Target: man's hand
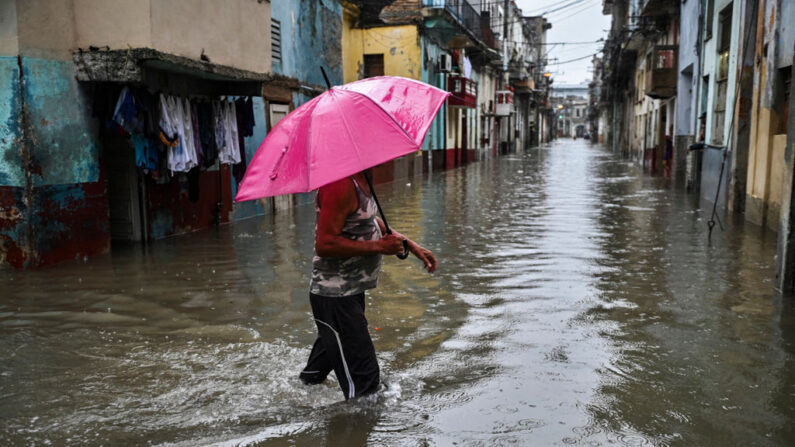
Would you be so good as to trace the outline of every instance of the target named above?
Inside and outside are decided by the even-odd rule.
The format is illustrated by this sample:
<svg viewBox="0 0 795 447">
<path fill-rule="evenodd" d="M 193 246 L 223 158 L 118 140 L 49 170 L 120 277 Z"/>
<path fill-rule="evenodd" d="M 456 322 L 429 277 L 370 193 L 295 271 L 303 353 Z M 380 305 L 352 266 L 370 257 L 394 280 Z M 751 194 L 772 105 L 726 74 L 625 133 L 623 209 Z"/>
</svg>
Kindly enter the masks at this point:
<svg viewBox="0 0 795 447">
<path fill-rule="evenodd" d="M 423 262 L 424 266 L 428 272 L 428 273 L 432 273 L 436 270 L 438 262 L 434 254 L 429 250 L 412 241 L 409 241 L 409 246 L 410 252 Z"/>
<path fill-rule="evenodd" d="M 379 241 L 380 248 L 380 252 L 385 255 L 393 255 L 402 254 L 404 250 L 403 247 L 403 243 L 404 237 L 393 234 L 385 234 Z"/>
</svg>

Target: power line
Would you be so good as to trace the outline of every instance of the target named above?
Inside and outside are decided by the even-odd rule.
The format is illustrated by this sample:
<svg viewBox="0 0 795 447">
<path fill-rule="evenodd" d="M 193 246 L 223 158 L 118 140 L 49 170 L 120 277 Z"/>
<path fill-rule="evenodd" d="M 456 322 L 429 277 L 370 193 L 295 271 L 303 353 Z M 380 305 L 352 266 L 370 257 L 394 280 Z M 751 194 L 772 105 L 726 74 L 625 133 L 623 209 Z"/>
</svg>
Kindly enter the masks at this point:
<svg viewBox="0 0 795 447">
<path fill-rule="evenodd" d="M 543 16 L 544 15 L 553 13 L 576 5 L 586 0 L 573 0 L 568 3 L 564 5 L 560 6 L 556 8 L 550 9 L 544 11 L 539 14 L 538 13 L 534 13 L 534 14 Z M 545 7 L 549 9 L 549 6 Z M 545 8 L 541 8 L 539 9 L 543 9 Z"/>
<path fill-rule="evenodd" d="M 598 5 L 594 3 L 586 6 L 580 10 L 576 11 L 569 15 L 561 18 L 556 19 L 555 23 L 559 23 L 565 20 L 581 13 L 587 10 L 593 8 L 591 7 L 596 6 Z"/>
<path fill-rule="evenodd" d="M 600 53 L 592 53 L 590 54 L 576 58 L 560 62 L 556 62 L 548 63 L 547 65 L 551 66 L 555 66 L 569 63 L 574 62 L 593 57 Z"/>
</svg>

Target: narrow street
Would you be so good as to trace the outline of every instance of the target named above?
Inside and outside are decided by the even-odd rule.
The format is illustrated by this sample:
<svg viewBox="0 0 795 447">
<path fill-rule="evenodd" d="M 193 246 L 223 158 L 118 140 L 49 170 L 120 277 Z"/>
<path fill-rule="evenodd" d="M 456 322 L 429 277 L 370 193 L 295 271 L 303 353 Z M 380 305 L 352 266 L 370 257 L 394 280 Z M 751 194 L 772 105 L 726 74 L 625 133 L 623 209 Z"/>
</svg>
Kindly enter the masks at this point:
<svg viewBox="0 0 795 447">
<path fill-rule="evenodd" d="M 410 445 L 612 445 L 793 445 L 795 441 L 795 316 L 791 299 L 773 294 L 775 235 L 746 224 L 731 224 L 707 243 L 708 208 L 688 193 L 587 141 L 563 139 L 548 146 L 380 186 L 379 194 L 393 226 L 431 248 L 440 258 L 439 272 L 428 276 L 415 260 L 386 259 L 379 285 L 368 297 L 368 319 L 387 388 L 372 397 L 344 404 L 335 381 L 307 388 L 298 379 L 315 334 L 307 294 L 313 244 L 314 210 L 311 205 L 298 206 L 294 213 L 256 218 L 140 246 L 114 247 L 113 253 L 32 271 L 0 270 L 0 397 L 0 444 L 5 445 Z"/>
</svg>

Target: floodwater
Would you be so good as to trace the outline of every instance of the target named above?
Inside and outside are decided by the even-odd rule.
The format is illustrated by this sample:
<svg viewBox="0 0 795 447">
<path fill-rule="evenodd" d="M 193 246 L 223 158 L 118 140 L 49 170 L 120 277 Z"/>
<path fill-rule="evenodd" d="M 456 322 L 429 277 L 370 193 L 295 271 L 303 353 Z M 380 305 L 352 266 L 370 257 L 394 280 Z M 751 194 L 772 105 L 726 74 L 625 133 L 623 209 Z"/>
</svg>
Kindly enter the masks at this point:
<svg viewBox="0 0 795 447">
<path fill-rule="evenodd" d="M 113 254 L 28 272 L 0 271 L 0 445 L 162 445 L 166 446 L 399 445 L 795 445 L 795 316 L 792 299 L 773 292 L 775 235 L 735 222 L 707 243 L 706 224 L 709 208 L 685 192 L 588 142 L 565 140 L 546 147 L 379 187 L 391 224 L 435 251 L 441 261 L 438 273 L 428 276 L 416 260 L 387 259 L 378 289 L 369 294 L 367 314 L 386 386 L 378 395 L 345 403 L 332 374 L 327 384 L 307 388 L 297 379 L 315 335 L 307 295 L 314 221 L 313 206 L 153 243 L 145 251 L 138 247 L 116 248 Z"/>
</svg>

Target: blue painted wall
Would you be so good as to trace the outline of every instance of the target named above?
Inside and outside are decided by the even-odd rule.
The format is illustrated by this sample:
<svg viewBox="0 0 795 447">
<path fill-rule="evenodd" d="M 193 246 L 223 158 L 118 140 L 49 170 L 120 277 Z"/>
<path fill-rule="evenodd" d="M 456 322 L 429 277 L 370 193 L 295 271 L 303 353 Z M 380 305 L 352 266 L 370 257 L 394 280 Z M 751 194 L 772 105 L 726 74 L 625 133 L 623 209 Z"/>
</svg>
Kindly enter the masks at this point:
<svg viewBox="0 0 795 447">
<path fill-rule="evenodd" d="M 20 60 L 15 56 L 0 58 L 0 264 L 10 264 L 20 268 L 40 266 L 103 252 L 109 248 L 108 209 L 104 182 L 100 178 L 97 133 L 90 114 L 89 102 L 76 82 L 72 61 L 21 57 L 22 79 L 19 72 Z M 21 151 L 23 138 L 29 150 L 30 160 L 24 159 Z M 28 114 L 24 130 L 22 121 L 23 110 Z"/>
<path fill-rule="evenodd" d="M 446 54 L 445 50 L 423 35 L 421 38 L 422 60 L 423 58 L 421 78 L 422 81 L 435 86 L 446 91 L 446 75 L 443 73 L 438 73 L 434 68 L 441 54 Z M 423 150 L 428 150 L 445 149 L 445 139 L 446 107 L 443 106 L 434 120 L 424 141 Z"/>
<path fill-rule="evenodd" d="M 326 85 L 319 68 L 321 64 L 326 70 L 332 84 L 341 84 L 343 80 L 342 53 L 341 46 L 342 8 L 339 2 L 331 0 L 280 0 L 271 3 L 271 17 L 281 23 L 282 63 L 273 63 L 274 72 L 293 77 L 303 81 L 319 85 Z M 295 104 L 300 105 L 302 101 Z"/>
<path fill-rule="evenodd" d="M 244 138 L 247 166 L 251 161 L 253 156 L 260 145 L 267 135 L 265 103 L 262 97 L 252 97 L 255 125 L 252 136 Z M 265 214 L 267 211 L 260 201 L 255 200 L 235 204 L 232 219 L 237 220 Z M 232 179 L 232 196 L 234 197 L 237 193 L 237 185 L 234 179 Z"/>
<path fill-rule="evenodd" d="M 30 140 L 35 163 L 41 174 L 33 177 L 35 186 L 96 182 L 99 177 L 99 168 L 97 130 L 92 121 L 89 101 L 82 93 L 75 79 L 73 62 L 30 58 L 23 58 L 22 63 L 25 82 L 25 104 L 29 113 L 30 127 Z"/>
<path fill-rule="evenodd" d="M 18 62 L 16 57 L 0 57 L 0 186 L 13 186 L 20 187 L 25 185 L 25 176 L 22 170 L 19 160 L 18 148 L 16 142 L 20 135 L 20 131 L 18 119 L 20 115 L 20 91 Z"/>
<path fill-rule="evenodd" d="M 60 61 L 22 57 L 22 64 L 24 83 L 19 78 L 18 61 L 16 57 L 0 57 L 0 186 L 22 187 L 26 185 L 24 168 L 20 159 L 19 146 L 22 98 L 28 113 L 28 140 L 33 158 L 33 186 L 96 182 L 99 177 L 98 147 L 96 130 L 92 123 L 88 101 L 81 92 L 74 78 L 74 70 L 72 61 Z"/>
</svg>

